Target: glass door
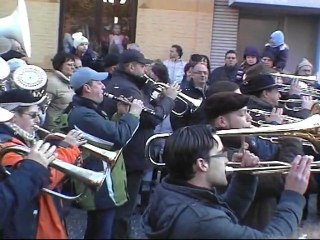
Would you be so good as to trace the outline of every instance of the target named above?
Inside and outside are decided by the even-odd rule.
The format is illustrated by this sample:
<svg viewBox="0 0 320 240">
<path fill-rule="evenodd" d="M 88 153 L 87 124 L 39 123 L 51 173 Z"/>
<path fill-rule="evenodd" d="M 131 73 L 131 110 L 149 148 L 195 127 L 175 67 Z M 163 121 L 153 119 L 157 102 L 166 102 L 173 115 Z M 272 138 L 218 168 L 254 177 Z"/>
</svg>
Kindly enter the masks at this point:
<svg viewBox="0 0 320 240">
<path fill-rule="evenodd" d="M 136 20 L 137 10 L 137 0 L 61 0 L 60 21 L 60 28 L 59 49 L 63 51 L 64 40 L 66 37 L 70 37 L 74 32 L 82 32 L 84 36 L 89 39 L 90 47 L 100 55 L 104 55 L 108 53 L 118 53 L 126 49 L 127 44 L 135 41 Z"/>
</svg>

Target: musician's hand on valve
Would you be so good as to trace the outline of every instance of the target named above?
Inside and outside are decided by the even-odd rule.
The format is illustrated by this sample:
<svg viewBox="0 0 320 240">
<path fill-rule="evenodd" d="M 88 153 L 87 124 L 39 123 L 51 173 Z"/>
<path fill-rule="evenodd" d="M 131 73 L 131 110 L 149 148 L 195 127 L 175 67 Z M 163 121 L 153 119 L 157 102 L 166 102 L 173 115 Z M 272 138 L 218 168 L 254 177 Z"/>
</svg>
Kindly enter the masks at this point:
<svg viewBox="0 0 320 240">
<path fill-rule="evenodd" d="M 313 156 L 309 156 L 307 155 L 303 156 L 297 155 L 299 156 L 296 156 L 291 165 L 292 165 L 286 178 L 285 189 L 285 190 L 289 190 L 297 192 L 301 194 L 302 195 L 305 193 L 309 183 L 311 164 L 313 160 Z"/>
<path fill-rule="evenodd" d="M 306 109 L 311 110 L 311 109 L 314 104 L 315 102 L 316 104 L 316 100 L 314 100 L 313 101 L 312 96 L 303 96 L 301 97 L 302 103 L 301 105 L 302 109 Z"/>
<path fill-rule="evenodd" d="M 139 116 L 141 113 L 144 107 L 143 101 L 136 99 L 134 99 L 131 104 L 129 112 L 134 115 L 135 115 Z"/>
<path fill-rule="evenodd" d="M 295 79 L 294 79 L 291 84 L 290 87 L 288 94 L 291 95 L 301 95 L 301 88 L 299 84 L 299 80 Z"/>
<path fill-rule="evenodd" d="M 86 143 L 87 141 L 83 138 L 83 134 L 81 132 L 74 129 L 70 130 L 64 139 L 63 141 L 70 145 L 75 146 L 80 146 Z"/>
<path fill-rule="evenodd" d="M 273 108 L 271 114 L 270 112 L 270 116 L 265 116 L 265 119 L 267 123 L 270 123 L 275 122 L 279 124 L 282 124 L 284 120 L 283 111 L 283 109 L 281 108 Z"/>
<path fill-rule="evenodd" d="M 56 158 L 55 149 L 56 151 L 56 146 L 52 145 L 51 147 L 50 143 L 44 143 L 44 141 L 40 140 L 33 145 L 33 146 L 28 154 L 27 153 L 26 159 L 32 160 L 44 166 L 44 167 L 48 167 L 48 165 Z"/>
<path fill-rule="evenodd" d="M 232 157 L 232 161 L 237 162 L 241 162 L 241 167 L 256 167 L 259 163 L 259 157 L 258 157 L 254 154 L 247 150 L 246 150 L 242 152 L 236 152 Z"/>
<path fill-rule="evenodd" d="M 163 90 L 163 94 L 168 97 L 173 98 L 171 99 L 175 100 L 180 90 L 180 85 L 178 83 L 174 83 L 172 84 L 167 88 Z"/>
</svg>

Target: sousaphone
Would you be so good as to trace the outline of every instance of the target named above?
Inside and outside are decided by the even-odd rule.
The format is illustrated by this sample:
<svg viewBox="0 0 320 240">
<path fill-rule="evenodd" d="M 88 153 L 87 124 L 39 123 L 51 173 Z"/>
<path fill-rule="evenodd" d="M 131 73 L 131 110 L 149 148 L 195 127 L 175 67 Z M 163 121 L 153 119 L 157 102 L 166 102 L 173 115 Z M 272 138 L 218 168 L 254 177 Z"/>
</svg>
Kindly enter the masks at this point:
<svg viewBox="0 0 320 240">
<path fill-rule="evenodd" d="M 18 4 L 16 8 L 11 15 L 8 16 L 1 19 L 0 20 L 0 36 L 3 37 L 17 40 L 21 45 L 25 52 L 28 57 L 31 57 L 31 40 L 30 33 L 29 24 L 26 5 L 24 0 L 18 0 Z M 5 43 L 5 48 L 7 48 L 7 43 Z"/>
</svg>

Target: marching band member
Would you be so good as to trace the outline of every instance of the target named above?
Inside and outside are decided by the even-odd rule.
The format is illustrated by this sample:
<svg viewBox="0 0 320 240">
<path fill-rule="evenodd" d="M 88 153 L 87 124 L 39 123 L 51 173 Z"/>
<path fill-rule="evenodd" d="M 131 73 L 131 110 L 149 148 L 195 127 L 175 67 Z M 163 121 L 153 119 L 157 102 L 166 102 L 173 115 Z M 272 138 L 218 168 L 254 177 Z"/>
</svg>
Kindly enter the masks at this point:
<svg viewBox="0 0 320 240">
<path fill-rule="evenodd" d="M 35 198 L 25 207 L 17 210 L 10 220 L 4 224 L 2 231 L 4 238 L 67 238 L 65 227 L 59 210 L 61 210 L 61 202 L 57 199 L 53 198 L 47 194 L 40 194 Z M 14 117 L 8 122 L 0 124 L 0 131 L 2 134 L 2 147 L 20 145 L 30 147 L 34 144 L 35 138 L 35 132 L 33 126 L 39 124 L 40 120 L 40 116 L 38 104 L 45 100 L 45 97 L 34 98 L 30 91 L 22 89 L 14 89 L 0 94 L 0 106 L 14 113 Z M 82 135 L 76 131 L 71 131 L 59 145 L 56 151 L 58 159 L 74 164 L 81 153 L 77 147 L 85 142 L 81 140 Z M 2 162 L 3 166 L 15 168 L 20 165 L 23 158 L 20 154 L 10 152 L 3 157 Z M 54 169 L 50 169 L 50 189 L 57 189 L 65 175 L 61 172 Z"/>
<path fill-rule="evenodd" d="M 76 93 L 73 98 L 71 111 L 69 112 L 68 125 L 71 128 L 77 128 L 81 130 L 85 136 L 97 139 L 100 143 L 113 150 L 118 150 L 126 145 L 136 131 L 139 125 L 139 120 L 143 105 L 142 101 L 138 100 L 133 100 L 129 111 L 128 106 L 119 102 L 118 107 L 119 118 L 118 121 L 111 121 L 106 114 L 99 107 L 103 100 L 104 96 L 105 85 L 101 82 L 107 79 L 108 73 L 99 73 L 87 67 L 83 67 L 76 70 L 71 78 L 70 85 Z M 86 193 L 87 197 L 80 203 L 82 208 L 87 210 L 87 228 L 85 234 L 85 239 L 110 239 L 115 212 L 116 207 L 122 205 L 127 201 L 126 184 L 126 174 L 124 164 L 122 157 L 117 160 L 113 166 L 107 164 L 97 157 L 90 156 L 84 160 L 83 167 L 89 169 L 97 171 L 107 171 L 108 175 L 99 191 L 95 193 Z"/>
<path fill-rule="evenodd" d="M 197 99 L 201 98 L 205 99 L 205 94 L 208 88 L 207 83 L 209 71 L 205 64 L 197 63 L 192 69 L 192 79 L 188 87 L 188 88 L 182 90 L 182 92 L 190 97 Z M 173 130 L 175 130 L 182 127 L 187 126 L 198 124 L 205 123 L 205 115 L 202 109 L 202 104 L 195 112 L 191 112 L 189 108 L 188 108 L 186 113 L 182 116 L 177 116 L 172 112 L 170 118 Z M 182 112 L 187 106 L 181 101 L 177 101 L 174 110 L 177 112 Z"/>
<path fill-rule="evenodd" d="M 152 63 L 148 60 L 144 56 L 140 51 L 130 49 L 122 52 L 119 57 L 119 67 L 114 73 L 111 80 L 107 85 L 106 91 L 116 96 L 122 95 L 127 98 L 132 97 L 143 101 L 144 105 L 149 108 L 154 109 L 155 115 L 144 113 L 141 114 L 140 123 L 139 127 L 131 140 L 123 150 L 123 154 L 127 173 L 127 177 L 129 201 L 124 205 L 117 209 L 114 229 L 113 238 L 129 238 L 130 228 L 130 220 L 135 207 L 140 186 L 144 172 L 150 165 L 145 160 L 144 149 L 147 138 L 151 136 L 155 128 L 164 118 L 170 114 L 174 106 L 174 101 L 177 96 L 179 88 L 178 84 L 173 84 L 162 92 L 162 97 L 157 99 L 157 101 L 153 101 L 154 105 L 150 104 L 150 96 L 145 94 L 146 80 L 144 77 L 146 64 Z M 116 102 L 105 98 L 104 109 L 111 117 L 116 111 Z"/>
<path fill-rule="evenodd" d="M 226 239 L 245 238 L 258 239 L 282 237 L 287 237 L 293 234 L 298 228 L 298 224 L 301 218 L 304 199 L 302 195 L 306 190 L 310 173 L 310 165 L 313 157 L 305 156 L 296 156 L 286 179 L 285 189 L 281 195 L 277 209 L 267 227 L 260 231 L 239 224 L 238 220 L 245 214 L 254 197 L 258 181 L 256 176 L 238 173 L 234 174 L 226 192 L 222 195 L 218 194 L 216 187 L 227 185 L 226 172 L 226 164 L 228 160 L 222 143 L 219 137 L 215 134 L 205 125 L 183 127 L 177 130 L 167 139 L 164 151 L 164 157 L 169 175 L 156 189 L 150 204 L 143 215 L 142 225 L 148 238 L 156 239 L 179 238 L 183 239 L 208 238 Z M 252 167 L 257 165 L 259 158 L 248 152 L 234 154 L 233 159 L 240 162 L 243 166 Z"/>
<path fill-rule="evenodd" d="M 249 100 L 249 97 L 244 95 L 232 92 L 222 92 L 214 94 L 206 99 L 204 110 L 207 116 L 209 123 L 216 129 L 238 129 L 251 127 L 251 118 L 247 111 L 247 104 Z M 254 200 L 247 212 L 241 220 L 241 223 L 259 230 L 263 230 L 269 222 L 277 205 L 277 199 L 280 197 L 284 187 L 284 179 L 281 173 L 271 175 L 259 176 L 259 180 L 257 189 Z M 273 159 L 291 163 L 295 156 L 303 153 L 302 146 L 300 141 L 292 138 L 283 138 L 279 145 L 267 141 L 255 136 L 251 137 L 246 137 L 245 141 L 248 145 L 248 150 L 257 155 L 261 161 L 272 160 Z M 223 137 L 222 141 L 226 150 L 231 153 L 238 151 L 242 148 L 242 137 Z M 225 104 L 218 104 L 222 102 Z"/>
<path fill-rule="evenodd" d="M 10 176 L 1 176 L 6 174 L 1 172 L 0 193 L 0 229 L 3 229 L 4 223 L 9 222 L 11 217 L 15 215 L 15 210 L 27 207 L 30 202 L 38 195 L 41 189 L 49 184 L 49 172 L 47 168 L 49 164 L 55 157 L 54 152 L 57 147 L 53 146 L 50 147 L 49 143 L 43 144 L 43 141 L 40 140 L 32 147 L 30 152 L 21 163 L 18 168 L 11 172 Z M 0 107 L 0 122 L 6 122 L 10 120 L 14 117 L 14 114 Z"/>
</svg>

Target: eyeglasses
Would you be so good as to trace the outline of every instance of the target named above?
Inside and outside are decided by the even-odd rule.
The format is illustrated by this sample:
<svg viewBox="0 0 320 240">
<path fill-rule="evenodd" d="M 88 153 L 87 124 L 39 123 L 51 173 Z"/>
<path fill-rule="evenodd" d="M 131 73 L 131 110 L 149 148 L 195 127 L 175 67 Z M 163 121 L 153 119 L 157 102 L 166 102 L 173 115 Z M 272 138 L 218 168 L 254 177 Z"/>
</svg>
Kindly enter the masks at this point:
<svg viewBox="0 0 320 240">
<path fill-rule="evenodd" d="M 224 151 L 219 154 L 208 156 L 211 158 L 218 158 L 223 157 L 227 158 L 228 154 L 227 155 L 227 151 Z"/>
<path fill-rule="evenodd" d="M 31 112 L 29 113 L 24 113 L 22 114 L 29 115 L 32 119 L 36 119 L 34 118 L 38 117 L 40 118 L 40 114 L 37 112 Z"/>
</svg>

